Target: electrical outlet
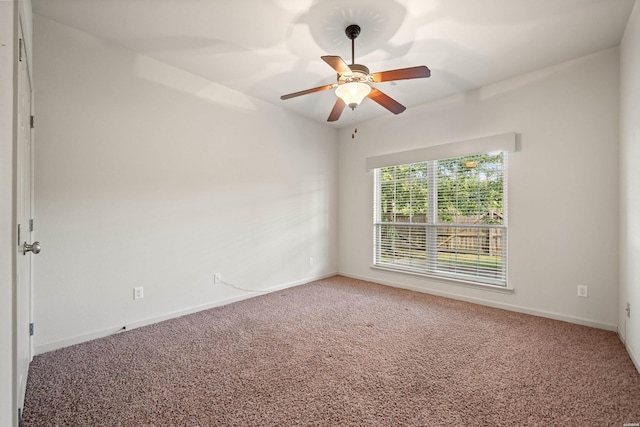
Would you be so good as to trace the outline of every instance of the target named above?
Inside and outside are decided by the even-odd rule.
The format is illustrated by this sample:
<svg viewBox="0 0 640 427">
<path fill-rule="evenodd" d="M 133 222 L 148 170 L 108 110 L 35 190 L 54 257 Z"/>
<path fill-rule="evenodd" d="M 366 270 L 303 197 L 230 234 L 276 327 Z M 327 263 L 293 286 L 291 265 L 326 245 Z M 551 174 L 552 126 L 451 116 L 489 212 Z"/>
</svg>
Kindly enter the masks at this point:
<svg viewBox="0 0 640 427">
<path fill-rule="evenodd" d="M 214 284 L 220 284 L 218 283 L 222 282 L 221 273 L 215 273 L 214 276 Z"/>
<path fill-rule="evenodd" d="M 143 297 L 143 287 L 135 287 L 134 290 L 134 300 L 142 299 Z"/>
<path fill-rule="evenodd" d="M 577 296 L 585 298 L 588 298 L 588 286 L 584 285 L 578 285 L 577 288 Z"/>
</svg>

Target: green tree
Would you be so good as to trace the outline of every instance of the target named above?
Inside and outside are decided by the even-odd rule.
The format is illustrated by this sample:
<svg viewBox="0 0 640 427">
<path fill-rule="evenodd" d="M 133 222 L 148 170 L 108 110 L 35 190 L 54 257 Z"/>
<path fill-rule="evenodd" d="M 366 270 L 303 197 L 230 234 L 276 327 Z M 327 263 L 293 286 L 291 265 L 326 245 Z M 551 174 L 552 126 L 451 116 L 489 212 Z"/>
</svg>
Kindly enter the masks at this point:
<svg viewBox="0 0 640 427">
<path fill-rule="evenodd" d="M 477 223 L 489 224 L 494 223 L 501 223 L 503 208 L 503 176 L 502 172 L 503 160 L 503 154 L 494 155 L 482 154 L 438 161 L 438 214 L 440 222 L 449 223 L 455 222 L 456 216 L 475 217 Z"/>
<path fill-rule="evenodd" d="M 381 187 L 381 211 L 382 221 L 389 222 L 425 222 L 428 206 L 428 193 L 427 162 L 414 164 L 386 167 L 380 171 Z"/>
</svg>

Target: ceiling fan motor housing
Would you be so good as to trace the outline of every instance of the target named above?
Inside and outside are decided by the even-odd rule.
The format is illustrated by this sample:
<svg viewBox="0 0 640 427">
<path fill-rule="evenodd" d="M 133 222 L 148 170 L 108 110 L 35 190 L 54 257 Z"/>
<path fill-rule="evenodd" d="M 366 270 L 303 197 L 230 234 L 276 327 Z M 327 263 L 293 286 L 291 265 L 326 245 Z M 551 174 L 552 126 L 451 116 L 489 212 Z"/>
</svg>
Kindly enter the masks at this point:
<svg viewBox="0 0 640 427">
<path fill-rule="evenodd" d="M 370 75 L 368 67 L 361 64 L 351 64 L 347 66 L 351 69 L 352 73 L 345 73 L 338 76 L 338 84 L 341 84 L 353 82 L 360 82 L 367 83 L 371 81 Z"/>
<path fill-rule="evenodd" d="M 350 64 L 349 67 L 352 71 L 354 74 L 358 74 L 369 75 L 369 68 L 361 64 Z"/>
</svg>

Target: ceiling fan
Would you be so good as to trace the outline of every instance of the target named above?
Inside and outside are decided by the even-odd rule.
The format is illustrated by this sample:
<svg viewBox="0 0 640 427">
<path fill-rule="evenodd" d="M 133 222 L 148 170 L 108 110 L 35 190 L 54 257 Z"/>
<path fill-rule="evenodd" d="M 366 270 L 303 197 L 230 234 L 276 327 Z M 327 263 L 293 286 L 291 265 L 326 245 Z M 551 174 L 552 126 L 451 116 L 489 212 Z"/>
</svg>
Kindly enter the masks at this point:
<svg viewBox="0 0 640 427">
<path fill-rule="evenodd" d="M 347 105 L 352 109 L 356 108 L 366 96 L 395 114 L 401 113 L 407 108 L 370 84 L 406 79 L 425 78 L 430 76 L 430 69 L 425 66 L 419 66 L 373 73 L 371 74 L 366 66 L 359 64 L 355 64 L 355 40 L 360 33 L 360 26 L 353 24 L 344 29 L 347 36 L 351 41 L 352 46 L 352 62 L 349 66 L 340 56 L 321 56 L 323 60 L 337 72 L 337 83 L 330 84 L 281 96 L 280 98 L 284 100 L 308 94 L 336 88 L 337 99 L 327 121 L 332 122 L 338 120 L 342 112 Z"/>
</svg>

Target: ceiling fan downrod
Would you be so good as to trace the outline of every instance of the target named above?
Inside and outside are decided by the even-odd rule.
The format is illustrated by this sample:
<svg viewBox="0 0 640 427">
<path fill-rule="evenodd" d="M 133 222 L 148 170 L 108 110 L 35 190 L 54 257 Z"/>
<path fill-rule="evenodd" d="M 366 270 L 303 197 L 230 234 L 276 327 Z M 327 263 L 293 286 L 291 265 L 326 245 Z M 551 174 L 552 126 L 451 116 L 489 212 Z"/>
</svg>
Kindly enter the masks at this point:
<svg viewBox="0 0 640 427">
<path fill-rule="evenodd" d="M 358 36 L 359 35 L 361 30 L 359 26 L 354 24 L 348 26 L 345 30 L 345 32 L 347 36 L 351 41 L 352 46 L 352 65 L 355 64 L 355 40 Z"/>
</svg>

